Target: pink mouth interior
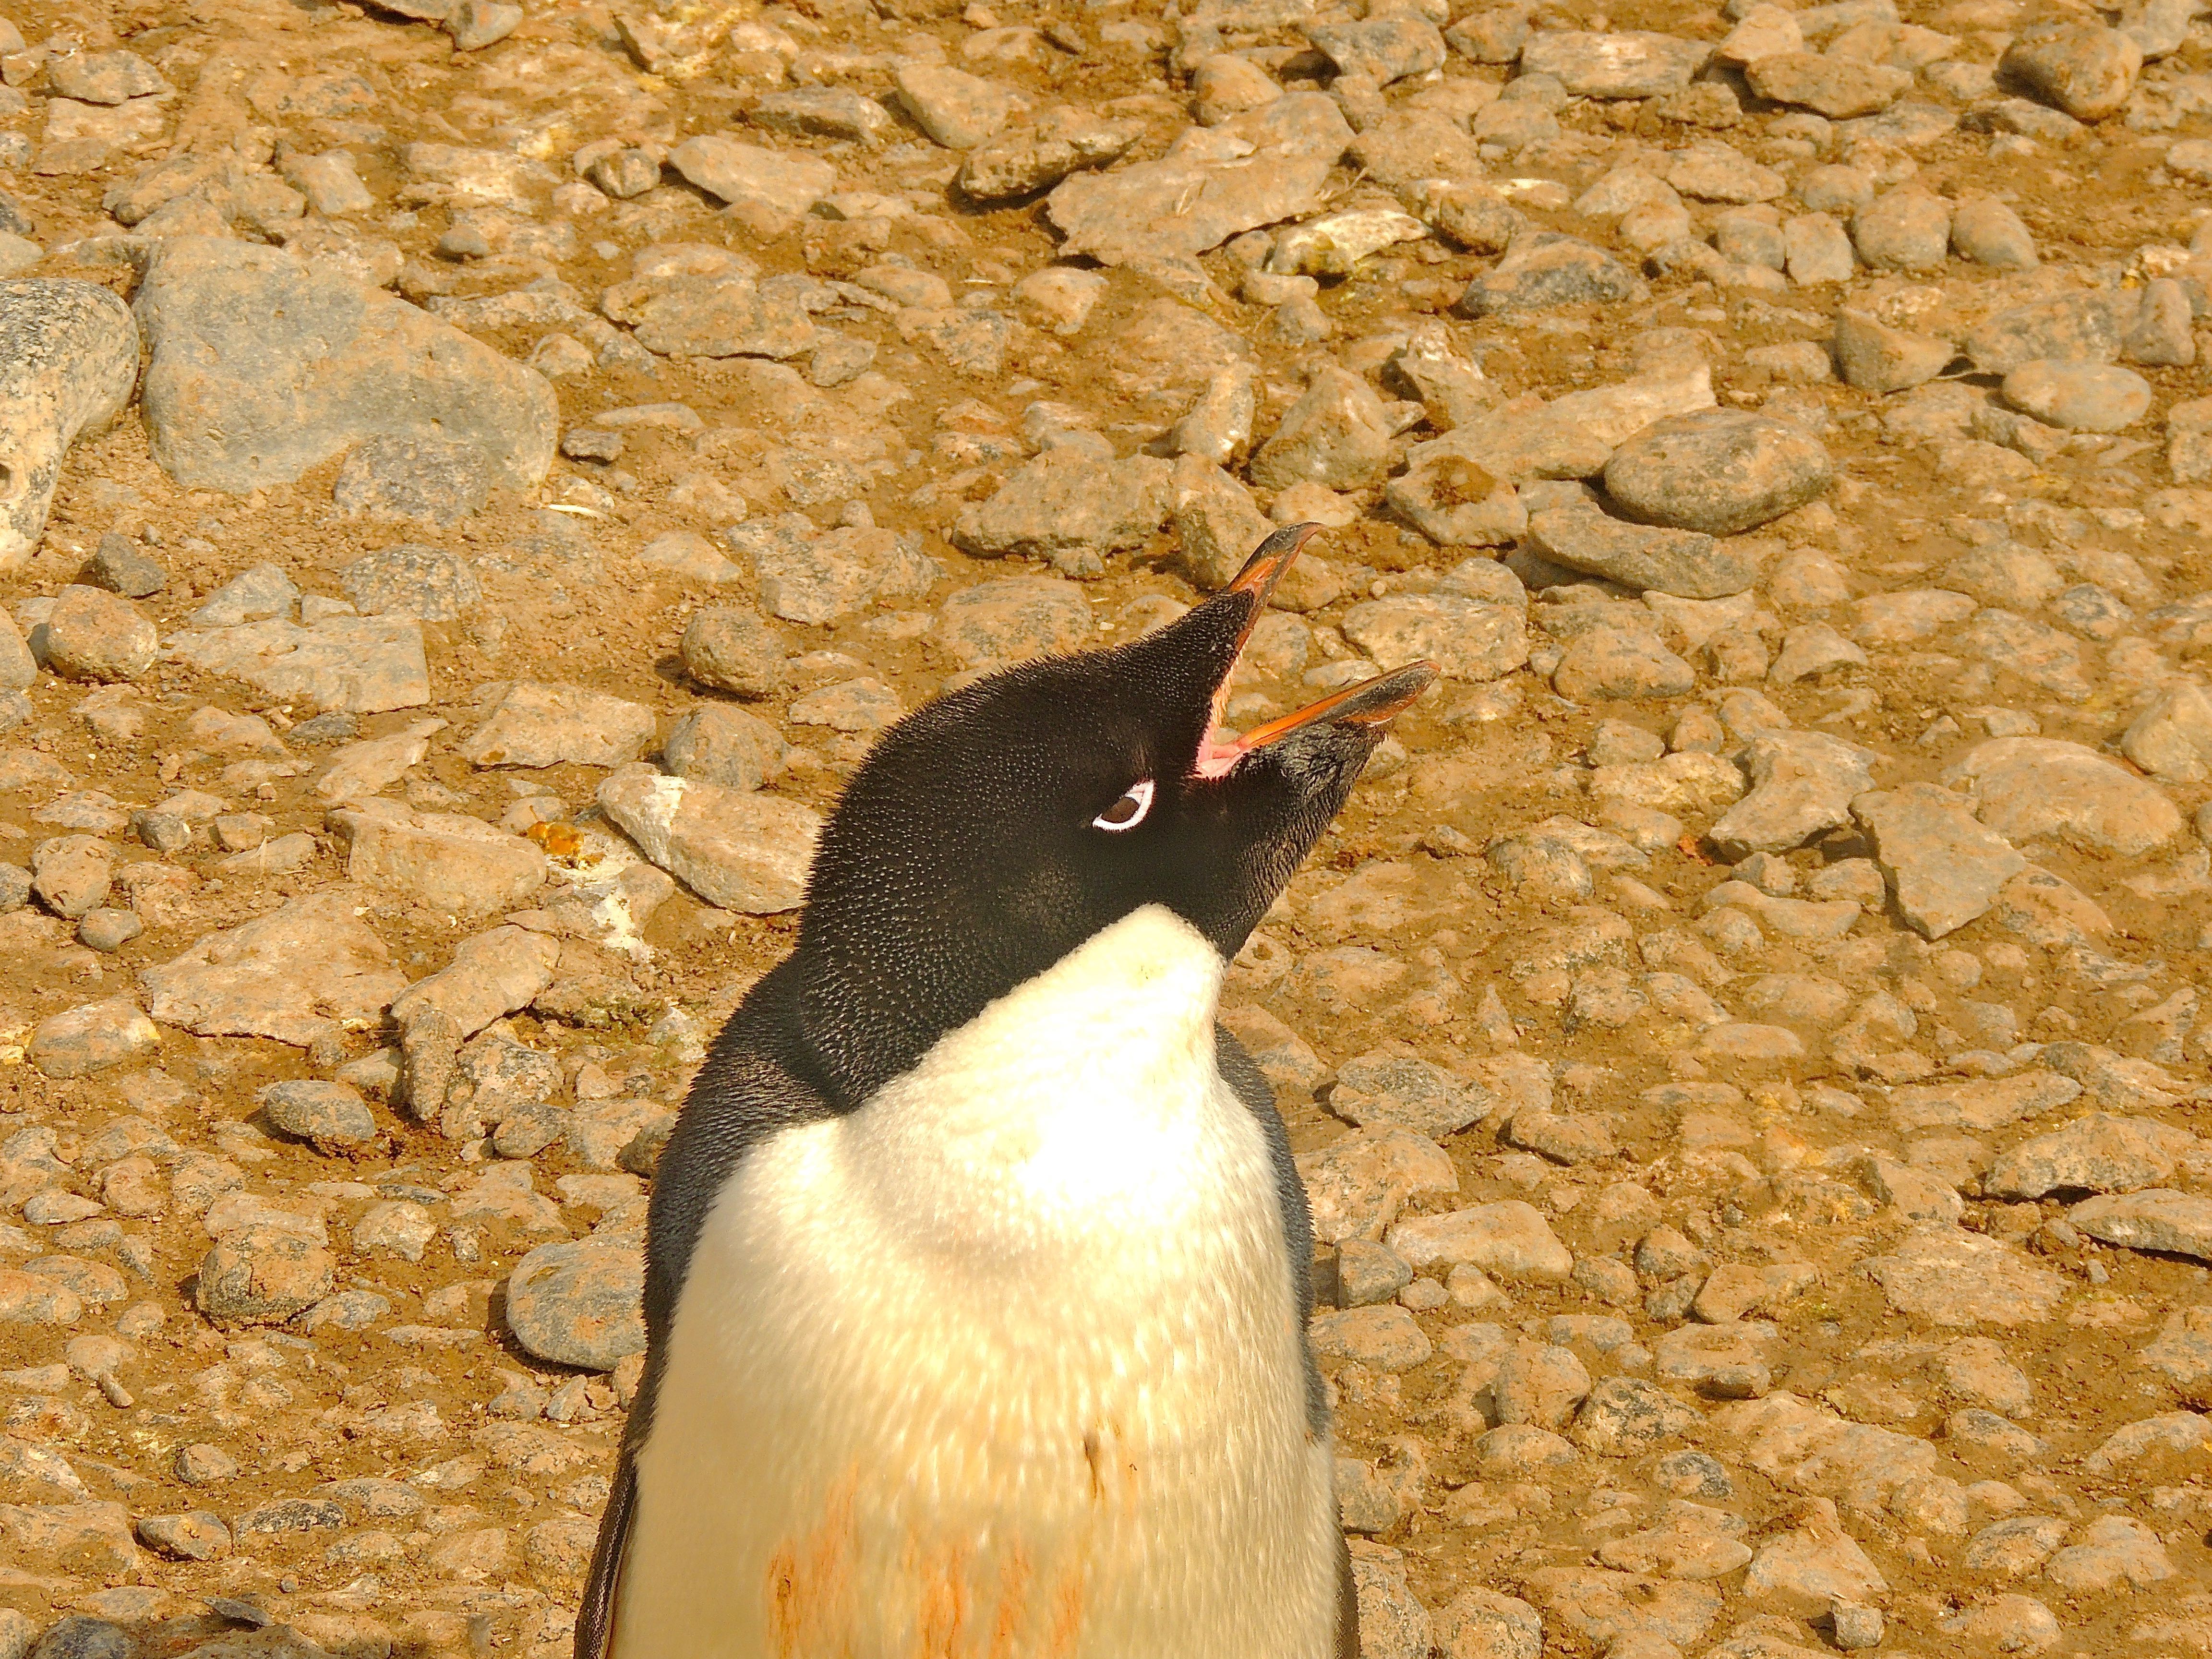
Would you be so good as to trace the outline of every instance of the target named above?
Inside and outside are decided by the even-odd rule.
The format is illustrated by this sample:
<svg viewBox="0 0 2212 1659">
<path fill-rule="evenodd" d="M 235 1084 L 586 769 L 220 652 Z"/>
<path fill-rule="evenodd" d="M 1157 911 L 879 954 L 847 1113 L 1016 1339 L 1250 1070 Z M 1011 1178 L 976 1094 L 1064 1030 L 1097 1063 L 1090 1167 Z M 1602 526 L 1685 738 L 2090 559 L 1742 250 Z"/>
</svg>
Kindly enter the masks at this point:
<svg viewBox="0 0 2212 1659">
<path fill-rule="evenodd" d="M 1207 734 L 1200 745 L 1193 768 L 1195 777 L 1216 780 L 1226 775 L 1246 751 L 1239 735 L 1226 728 L 1223 717 L 1230 684 L 1242 656 L 1243 644 L 1216 690 L 1212 698 Z"/>
</svg>

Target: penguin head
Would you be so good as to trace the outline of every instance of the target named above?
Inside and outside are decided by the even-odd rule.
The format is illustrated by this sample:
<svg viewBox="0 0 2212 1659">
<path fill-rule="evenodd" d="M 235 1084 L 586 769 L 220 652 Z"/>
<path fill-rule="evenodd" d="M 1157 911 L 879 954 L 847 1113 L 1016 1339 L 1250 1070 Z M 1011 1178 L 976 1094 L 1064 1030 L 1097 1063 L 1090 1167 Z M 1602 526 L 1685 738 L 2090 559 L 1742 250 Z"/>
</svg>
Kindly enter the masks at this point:
<svg viewBox="0 0 2212 1659">
<path fill-rule="evenodd" d="M 1433 665 L 1416 662 L 1237 736 L 1218 726 L 1229 679 L 1274 586 L 1318 526 L 1302 525 L 1271 535 L 1231 585 L 1170 624 L 1120 647 L 1026 662 L 946 695 L 894 725 L 860 765 L 825 830 L 814 863 L 799 944 L 803 1018 L 833 1079 L 858 1092 L 875 1086 L 986 1006 L 1142 906 L 1160 904 L 1188 921 L 1225 959 L 1234 956 L 1340 808 L 1389 722 L 1436 678 Z"/>
</svg>

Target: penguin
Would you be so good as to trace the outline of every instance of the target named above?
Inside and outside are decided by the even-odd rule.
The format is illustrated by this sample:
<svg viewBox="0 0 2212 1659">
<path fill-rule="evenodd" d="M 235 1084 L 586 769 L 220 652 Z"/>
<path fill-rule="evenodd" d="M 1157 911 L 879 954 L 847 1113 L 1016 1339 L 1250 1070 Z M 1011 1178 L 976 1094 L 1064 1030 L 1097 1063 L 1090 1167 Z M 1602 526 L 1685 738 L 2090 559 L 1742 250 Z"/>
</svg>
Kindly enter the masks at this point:
<svg viewBox="0 0 2212 1659">
<path fill-rule="evenodd" d="M 1225 590 L 1127 645 L 1021 664 L 944 696 L 891 726 L 859 766 L 818 841 L 793 951 L 753 985 L 708 1053 L 658 1165 L 649 1206 L 643 1299 L 648 1344 L 574 1634 L 580 1659 L 1357 1659 L 1357 1607 L 1335 1503 L 1328 1397 L 1307 1342 L 1312 1232 L 1304 1194 L 1266 1080 L 1215 1015 L 1224 969 L 1344 803 L 1389 721 L 1435 679 L 1427 662 L 1380 675 L 1237 736 L 1219 725 L 1231 675 L 1274 588 L 1317 525 L 1272 534 Z"/>
</svg>

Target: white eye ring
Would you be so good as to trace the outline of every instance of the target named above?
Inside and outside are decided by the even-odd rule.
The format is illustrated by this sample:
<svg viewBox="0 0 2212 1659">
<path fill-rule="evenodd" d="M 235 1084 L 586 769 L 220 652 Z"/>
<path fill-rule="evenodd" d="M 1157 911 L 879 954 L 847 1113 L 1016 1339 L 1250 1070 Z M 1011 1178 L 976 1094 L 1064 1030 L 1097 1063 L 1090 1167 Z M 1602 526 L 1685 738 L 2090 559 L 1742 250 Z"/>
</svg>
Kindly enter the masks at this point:
<svg viewBox="0 0 2212 1659">
<path fill-rule="evenodd" d="M 1146 819 L 1154 799 L 1155 782 L 1148 778 L 1133 785 L 1111 807 L 1091 821 L 1092 828 L 1111 833 L 1119 833 L 1134 829 Z"/>
</svg>

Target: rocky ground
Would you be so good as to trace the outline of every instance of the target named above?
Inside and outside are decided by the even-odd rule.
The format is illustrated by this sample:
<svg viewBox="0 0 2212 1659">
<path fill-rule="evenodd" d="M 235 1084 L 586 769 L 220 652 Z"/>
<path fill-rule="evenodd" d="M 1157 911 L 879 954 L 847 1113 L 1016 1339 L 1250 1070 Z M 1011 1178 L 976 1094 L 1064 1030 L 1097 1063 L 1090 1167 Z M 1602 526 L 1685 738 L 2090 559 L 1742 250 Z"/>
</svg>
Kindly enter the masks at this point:
<svg viewBox="0 0 2212 1659">
<path fill-rule="evenodd" d="M 1744 4 L 1249 0 L 640 5 L 491 0 L 0 0 L 0 1656 L 562 1654 L 642 1336 L 635 1308 L 645 1183 L 702 1041 L 789 939 L 810 838 L 872 732 L 950 683 L 1027 653 L 1129 638 L 1223 581 L 1273 521 L 1329 525 L 1257 635 L 1230 710 L 1246 724 L 1419 654 L 1444 672 L 1234 969 L 1226 1014 L 1276 1080 L 1315 1200 L 1347 1526 L 1375 1659 L 1796 1659 L 1819 1653 L 2212 1655 L 2212 1145 L 2202 1139 L 2212 959 L 2212 33 L 2182 0 L 2121 12 L 1986 0 Z"/>
</svg>

